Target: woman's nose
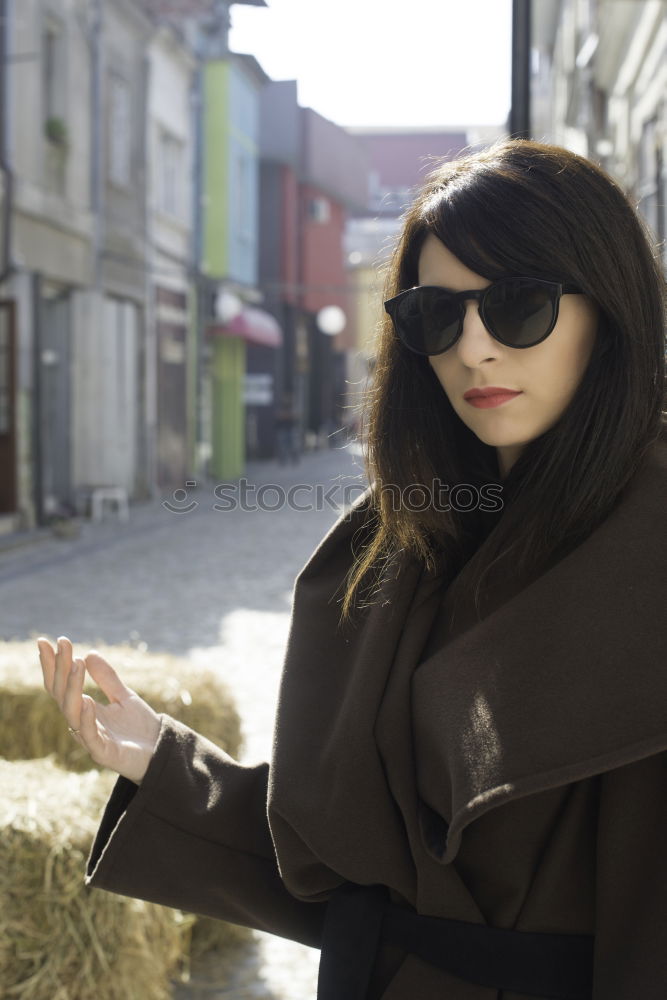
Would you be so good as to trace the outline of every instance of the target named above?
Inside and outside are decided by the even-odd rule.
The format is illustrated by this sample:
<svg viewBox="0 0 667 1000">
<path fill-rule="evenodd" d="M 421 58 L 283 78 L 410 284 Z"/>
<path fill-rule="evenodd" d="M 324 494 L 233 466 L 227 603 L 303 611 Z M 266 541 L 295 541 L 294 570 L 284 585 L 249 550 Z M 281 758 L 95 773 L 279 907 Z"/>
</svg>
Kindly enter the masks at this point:
<svg viewBox="0 0 667 1000">
<path fill-rule="evenodd" d="M 480 315 L 477 301 L 471 300 L 466 303 L 466 308 L 461 336 L 455 345 L 460 361 L 468 367 L 473 367 L 484 361 L 496 358 L 502 349 L 502 345 L 489 333 L 483 323 Z"/>
</svg>

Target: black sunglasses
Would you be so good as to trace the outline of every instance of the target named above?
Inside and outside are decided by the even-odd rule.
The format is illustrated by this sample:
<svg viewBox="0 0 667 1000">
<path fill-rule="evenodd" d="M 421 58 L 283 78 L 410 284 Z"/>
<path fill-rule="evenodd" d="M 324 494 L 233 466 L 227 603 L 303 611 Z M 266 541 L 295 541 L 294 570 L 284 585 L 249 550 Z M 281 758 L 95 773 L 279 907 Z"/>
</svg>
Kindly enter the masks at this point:
<svg viewBox="0 0 667 1000">
<path fill-rule="evenodd" d="M 561 294 L 582 294 L 580 287 L 529 277 L 511 277 L 498 280 L 481 290 L 469 290 L 451 294 L 438 286 L 415 286 L 384 302 L 385 309 L 392 319 L 396 333 L 403 344 L 416 353 L 426 356 L 440 354 L 452 347 L 462 334 L 466 300 L 473 298 L 479 302 L 479 314 L 485 327 L 494 338 L 506 346 L 519 349 L 531 347 L 546 339 L 553 330 L 557 320 Z"/>
</svg>

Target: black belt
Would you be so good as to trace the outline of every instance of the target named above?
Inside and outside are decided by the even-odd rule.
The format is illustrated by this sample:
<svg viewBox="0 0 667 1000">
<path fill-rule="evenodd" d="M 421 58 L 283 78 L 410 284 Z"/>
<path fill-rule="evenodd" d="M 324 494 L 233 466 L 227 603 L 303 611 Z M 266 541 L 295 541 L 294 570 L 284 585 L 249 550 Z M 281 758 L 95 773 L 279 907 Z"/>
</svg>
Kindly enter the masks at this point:
<svg viewBox="0 0 667 1000">
<path fill-rule="evenodd" d="M 463 980 L 480 985 L 551 1000 L 591 1000 L 593 975 L 593 935 L 544 933 L 512 930 L 450 919 L 421 916 L 413 910 L 392 903 L 385 886 L 364 886 L 348 883 L 339 887 L 330 896 L 325 917 L 318 982 L 317 1000 L 365 1000 L 378 949 L 382 941 L 394 944 Z"/>
</svg>

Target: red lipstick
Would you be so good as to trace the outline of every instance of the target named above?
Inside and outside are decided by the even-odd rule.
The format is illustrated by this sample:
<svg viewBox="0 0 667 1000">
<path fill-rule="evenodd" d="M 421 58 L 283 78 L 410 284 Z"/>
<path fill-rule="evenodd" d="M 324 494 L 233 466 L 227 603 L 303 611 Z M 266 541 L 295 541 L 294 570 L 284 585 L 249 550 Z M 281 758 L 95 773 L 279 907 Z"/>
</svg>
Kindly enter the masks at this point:
<svg viewBox="0 0 667 1000">
<path fill-rule="evenodd" d="M 474 388 L 469 390 L 465 393 L 463 398 L 472 405 L 478 408 L 488 408 L 495 407 L 507 402 L 521 394 L 521 390 L 512 390 L 505 387 L 491 386 L 480 388 Z"/>
</svg>

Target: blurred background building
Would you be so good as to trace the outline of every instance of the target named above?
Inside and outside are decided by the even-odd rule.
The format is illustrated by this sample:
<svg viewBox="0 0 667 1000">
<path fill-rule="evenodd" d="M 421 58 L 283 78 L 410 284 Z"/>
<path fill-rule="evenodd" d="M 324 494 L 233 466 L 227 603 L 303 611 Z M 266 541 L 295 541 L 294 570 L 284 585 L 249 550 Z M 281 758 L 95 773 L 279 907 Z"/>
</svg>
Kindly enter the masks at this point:
<svg viewBox="0 0 667 1000">
<path fill-rule="evenodd" d="M 132 500 L 146 499 L 195 479 L 233 480 L 243 474 L 246 460 L 276 457 L 276 411 L 287 394 L 293 401 L 300 447 L 305 450 L 343 442 L 356 428 L 357 404 L 372 379 L 376 329 L 381 313 L 383 266 L 391 251 L 401 215 L 426 172 L 441 161 L 510 133 L 566 146 L 602 164 L 628 192 L 665 252 L 667 160 L 667 0 L 514 0 L 512 110 L 504 125 L 415 128 L 345 127 L 298 103 L 296 80 L 271 80 L 252 52 L 229 52 L 231 0 L 0 0 L 0 532 L 30 529 L 60 515 L 84 511 L 95 488 L 118 487 Z M 236 5 L 266 7 L 265 0 L 236 0 Z"/>
<path fill-rule="evenodd" d="M 283 327 L 285 344 L 272 379 L 278 396 L 286 391 L 294 397 L 304 443 L 334 433 L 341 423 L 346 381 L 348 353 L 356 348 L 353 302 L 346 274 L 343 244 L 346 222 L 350 214 L 361 209 L 366 201 L 368 166 L 363 147 L 344 130 L 310 109 L 297 106 L 296 81 L 271 82 L 263 91 L 261 118 L 261 178 L 260 271 L 265 300 Z M 256 408 L 257 439 L 251 445 L 258 456 L 267 457 L 273 450 L 271 410 Z M 341 317 L 340 329 L 325 322 L 333 311 Z"/>
<path fill-rule="evenodd" d="M 401 217 L 430 170 L 446 159 L 454 159 L 464 151 L 483 147 L 507 133 L 503 127 L 470 127 L 462 129 L 353 127 L 347 130 L 365 149 L 368 164 L 365 206 L 348 218 L 345 236 L 345 248 L 350 296 L 350 320 L 356 331 L 354 349 L 348 353 L 347 371 L 349 384 L 347 410 L 352 422 L 364 392 L 372 382 L 376 333 L 382 315 L 384 268 L 388 262 L 400 225 Z"/>
<path fill-rule="evenodd" d="M 534 138 L 563 145 L 600 163 L 626 190 L 662 244 L 663 260 L 667 263 L 664 239 L 667 232 L 667 209 L 665 195 L 667 178 L 667 4 L 662 0 L 539 0 L 534 0 L 531 60 L 532 131 Z"/>
</svg>

